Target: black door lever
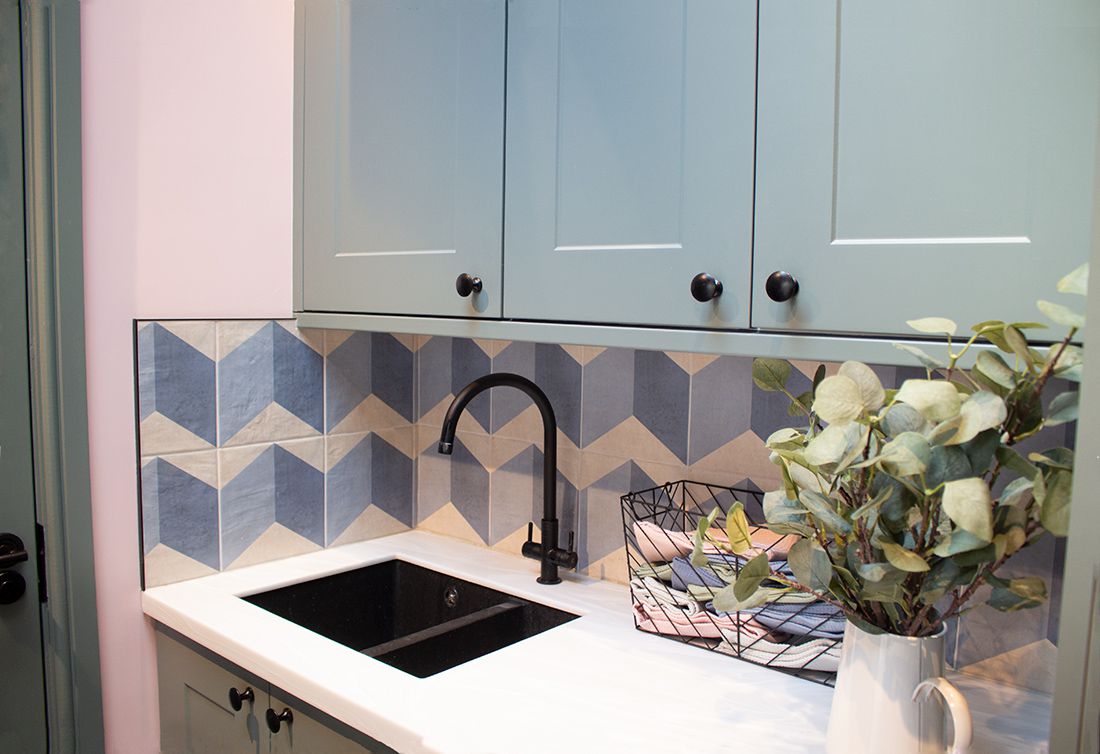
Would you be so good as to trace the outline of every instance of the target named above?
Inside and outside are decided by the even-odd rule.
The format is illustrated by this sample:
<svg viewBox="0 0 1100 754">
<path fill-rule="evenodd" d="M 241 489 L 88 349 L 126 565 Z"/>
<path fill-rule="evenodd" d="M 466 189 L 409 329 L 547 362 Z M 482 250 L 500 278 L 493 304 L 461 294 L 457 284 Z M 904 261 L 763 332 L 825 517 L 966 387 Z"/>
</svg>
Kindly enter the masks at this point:
<svg viewBox="0 0 1100 754">
<path fill-rule="evenodd" d="M 19 563 L 27 561 L 29 557 L 22 540 L 16 535 L 9 533 L 0 533 L 0 570 L 9 568 Z"/>
</svg>

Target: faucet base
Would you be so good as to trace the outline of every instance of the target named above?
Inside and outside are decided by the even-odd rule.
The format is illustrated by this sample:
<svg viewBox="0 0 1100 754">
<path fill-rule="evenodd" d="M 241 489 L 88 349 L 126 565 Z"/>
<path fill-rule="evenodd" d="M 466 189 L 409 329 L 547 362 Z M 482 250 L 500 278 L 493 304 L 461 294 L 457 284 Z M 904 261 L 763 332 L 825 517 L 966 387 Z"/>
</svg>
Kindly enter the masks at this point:
<svg viewBox="0 0 1100 754">
<path fill-rule="evenodd" d="M 559 576 L 552 579 L 545 579 L 541 576 L 536 579 L 537 583 L 549 585 L 559 584 L 563 581 Z"/>
</svg>

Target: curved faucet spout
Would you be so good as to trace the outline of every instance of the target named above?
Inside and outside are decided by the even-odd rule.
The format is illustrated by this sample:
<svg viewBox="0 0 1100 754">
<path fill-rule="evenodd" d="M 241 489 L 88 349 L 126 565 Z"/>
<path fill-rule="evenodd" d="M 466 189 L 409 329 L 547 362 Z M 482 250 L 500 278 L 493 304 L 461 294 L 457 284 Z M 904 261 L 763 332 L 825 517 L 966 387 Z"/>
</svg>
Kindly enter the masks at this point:
<svg viewBox="0 0 1100 754">
<path fill-rule="evenodd" d="M 542 567 L 538 582 L 548 584 L 560 583 L 557 567 L 576 568 L 577 556 L 572 550 L 572 537 L 569 550 L 558 549 L 558 521 L 556 513 L 556 418 L 548 397 L 536 384 L 524 377 L 510 373 L 494 373 L 476 379 L 463 388 L 455 397 L 444 418 L 438 448 L 439 453 L 449 455 L 453 453 L 457 423 L 462 413 L 473 398 L 485 390 L 500 386 L 519 389 L 528 395 L 539 409 L 544 427 L 543 516 L 541 525 L 542 539 L 541 546 L 529 540 L 523 547 L 523 555 L 542 561 Z"/>
</svg>

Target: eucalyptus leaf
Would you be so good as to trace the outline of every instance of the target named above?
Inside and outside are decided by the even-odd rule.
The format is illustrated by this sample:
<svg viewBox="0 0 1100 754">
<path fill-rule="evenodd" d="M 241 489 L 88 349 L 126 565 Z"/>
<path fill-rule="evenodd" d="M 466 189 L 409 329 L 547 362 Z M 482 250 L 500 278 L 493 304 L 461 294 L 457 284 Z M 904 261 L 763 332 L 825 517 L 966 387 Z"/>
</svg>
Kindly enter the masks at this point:
<svg viewBox="0 0 1100 754">
<path fill-rule="evenodd" d="M 997 449 L 1000 445 L 1001 432 L 997 429 L 990 429 L 980 433 L 974 438 L 961 446 L 967 456 L 971 468 L 975 474 L 984 473 L 991 465 Z"/>
<path fill-rule="evenodd" d="M 1062 305 L 1052 302 L 1044 300 L 1040 300 L 1035 303 L 1040 311 L 1055 323 L 1066 327 L 1078 329 L 1085 327 L 1085 319 L 1084 315 L 1077 313 Z"/>
<path fill-rule="evenodd" d="M 1032 364 L 1034 360 L 1026 339 L 1021 331 L 1010 325 L 1005 328 L 1003 332 L 1006 341 L 1013 353 L 1030 365 Z"/>
<path fill-rule="evenodd" d="M 896 570 L 890 563 L 878 562 L 872 563 L 862 563 L 858 564 L 857 571 L 861 577 L 868 581 L 880 581 L 887 577 L 887 575 Z"/>
<path fill-rule="evenodd" d="M 762 390 L 770 392 L 783 392 L 790 375 L 791 367 L 787 361 L 779 359 L 763 358 L 755 358 L 752 365 L 752 375 L 754 384 Z"/>
<path fill-rule="evenodd" d="M 1005 467 L 1020 475 L 1029 479 L 1033 479 L 1039 472 L 1038 468 L 1028 462 L 1014 449 L 1010 447 L 1002 445 L 995 454 L 1000 463 Z"/>
<path fill-rule="evenodd" d="M 791 546 L 788 555 L 788 563 L 797 582 L 812 589 L 820 591 L 827 591 L 832 577 L 832 563 L 828 555 L 818 542 L 804 538 Z"/>
<path fill-rule="evenodd" d="M 807 511 L 794 499 L 789 498 L 784 490 L 770 491 L 764 495 L 762 506 L 765 518 L 769 525 L 788 524 L 805 524 L 807 517 Z"/>
<path fill-rule="evenodd" d="M 919 332 L 930 334 L 941 334 L 954 335 L 957 331 L 957 326 L 955 322 L 949 319 L 940 317 L 928 317 L 906 321 L 906 324 L 911 328 Z"/>
<path fill-rule="evenodd" d="M 895 475 L 900 476 L 918 475 L 925 472 L 931 460 L 931 448 L 927 439 L 922 435 L 916 432 L 904 432 L 884 445 L 880 458 L 885 468 Z"/>
<path fill-rule="evenodd" d="M 815 392 L 813 409 L 816 414 L 827 423 L 843 423 L 855 420 L 863 413 L 864 408 L 862 399 L 858 385 L 848 377 L 840 375 L 835 375 L 824 378 Z"/>
<path fill-rule="evenodd" d="M 860 449 L 862 434 L 860 425 L 854 422 L 849 422 L 844 424 L 831 424 L 812 439 L 805 449 L 804 459 L 812 466 L 843 465 L 842 461 L 849 458 L 853 452 L 858 456 Z"/>
<path fill-rule="evenodd" d="M 738 600 L 735 594 L 736 585 L 731 585 L 712 592 L 714 610 L 725 612 L 735 612 L 753 609 L 769 603 L 790 592 L 790 589 L 780 588 L 760 587 L 746 600 Z"/>
<path fill-rule="evenodd" d="M 988 320 L 977 323 L 971 326 L 971 330 L 977 333 L 992 329 L 1002 329 L 1006 323 L 1001 320 Z"/>
<path fill-rule="evenodd" d="M 1087 294 L 1089 271 L 1089 263 L 1086 262 L 1062 278 L 1057 285 L 1058 292 L 1075 294 L 1083 296 Z"/>
<path fill-rule="evenodd" d="M 923 581 L 919 595 L 920 600 L 926 604 L 933 604 L 956 585 L 956 580 L 963 570 L 950 558 L 945 558 L 940 560 L 932 567 Z"/>
<path fill-rule="evenodd" d="M 908 578 L 909 574 L 901 570 L 893 569 L 884 575 L 882 579 L 875 581 L 866 581 L 860 595 L 860 600 L 885 603 L 898 603 L 904 598 L 904 589 L 903 582 Z"/>
<path fill-rule="evenodd" d="M 1072 480 L 1072 476 L 1070 472 L 1063 470 L 1057 470 L 1046 480 L 1046 494 L 1042 504 L 1040 520 L 1044 527 L 1055 536 L 1067 536 L 1069 527 Z"/>
<path fill-rule="evenodd" d="M 819 364 L 815 371 L 812 383 L 812 392 L 816 394 L 817 388 L 824 379 L 826 375 L 826 368 L 824 364 Z"/>
<path fill-rule="evenodd" d="M 1077 420 L 1079 416 L 1079 394 L 1076 390 L 1058 394 L 1051 402 L 1044 422 L 1045 426 L 1054 426 Z"/>
<path fill-rule="evenodd" d="M 1047 598 L 1046 584 L 1040 577 L 1025 577 L 1009 580 L 1006 586 L 995 586 L 987 603 L 991 606 L 1001 611 L 1008 612 L 1040 606 Z"/>
<path fill-rule="evenodd" d="M 962 567 L 978 567 L 993 563 L 997 559 L 996 547 L 992 542 L 982 547 L 958 554 L 954 556 L 954 560 Z"/>
<path fill-rule="evenodd" d="M 940 540 L 933 550 L 934 554 L 942 558 L 952 557 L 962 553 L 984 548 L 989 544 L 989 540 L 984 540 L 964 530 L 957 529 Z"/>
<path fill-rule="evenodd" d="M 780 447 L 799 448 L 803 446 L 804 437 L 803 433 L 796 429 L 792 428 L 781 428 L 772 433 L 766 440 L 766 446 L 773 449 Z"/>
<path fill-rule="evenodd" d="M 991 351 L 982 351 L 977 357 L 974 368 L 997 385 L 1010 389 L 1016 385 L 1017 374 L 1004 360 L 999 354 Z"/>
<path fill-rule="evenodd" d="M 760 553 L 743 566 L 734 585 L 734 596 L 740 601 L 746 600 L 754 594 L 760 585 L 771 573 L 768 555 L 764 553 Z"/>
<path fill-rule="evenodd" d="M 734 554 L 743 555 L 753 549 L 753 543 L 751 539 L 748 521 L 744 511 L 744 505 L 739 501 L 733 504 L 726 515 L 727 532 L 730 548 Z"/>
<path fill-rule="evenodd" d="M 810 407 L 813 401 L 813 390 L 808 390 L 797 396 L 795 400 L 790 403 L 787 410 L 788 415 L 794 417 L 806 415 L 810 412 Z"/>
<path fill-rule="evenodd" d="M 957 431 L 945 444 L 956 445 L 968 442 L 984 430 L 1000 427 L 1007 417 L 1007 406 L 1001 397 L 987 391 L 980 391 L 972 394 L 963 402 L 960 411 L 961 423 Z"/>
<path fill-rule="evenodd" d="M 855 361 L 846 361 L 839 367 L 838 374 L 848 378 L 856 384 L 862 401 L 863 408 L 869 411 L 875 411 L 885 403 L 885 392 L 881 382 L 873 370 L 865 364 Z"/>
<path fill-rule="evenodd" d="M 952 383 L 942 380 L 929 380 L 909 379 L 904 382 L 897 394 L 896 399 L 913 407 L 931 422 L 939 422 L 957 415 L 961 407 L 961 401 L 958 392 Z"/>
<path fill-rule="evenodd" d="M 929 423 L 917 409 L 905 403 L 896 403 L 885 412 L 881 420 L 882 429 L 888 437 L 896 437 L 905 432 L 915 432 L 923 434 L 929 428 Z"/>
<path fill-rule="evenodd" d="M 717 506 L 706 515 L 701 516 L 697 524 L 696 530 L 693 536 L 693 549 L 690 559 L 690 563 L 696 567 L 702 567 L 708 565 L 708 560 L 703 548 L 707 540 L 707 533 L 721 513 L 721 510 Z"/>
<path fill-rule="evenodd" d="M 1000 506 L 1022 507 L 1027 505 L 1033 498 L 1033 482 L 1029 479 L 1025 477 L 1020 477 L 1011 481 L 1004 489 L 1001 494 L 1000 501 Z"/>
<path fill-rule="evenodd" d="M 1004 333 L 1004 327 L 997 329 L 991 329 L 983 331 L 981 335 L 1000 350 L 1005 353 L 1013 353 L 1013 350 L 1008 343 Z"/>
<path fill-rule="evenodd" d="M 930 355 L 920 348 L 912 345 L 901 343 L 894 343 L 894 347 L 904 351 L 912 355 L 927 369 L 933 370 L 947 367 L 941 360 Z"/>
<path fill-rule="evenodd" d="M 947 482 L 944 487 L 942 499 L 942 509 L 957 527 L 971 533 L 988 543 L 993 539 L 992 516 L 992 499 L 988 485 L 982 478 L 971 477 Z"/>
<path fill-rule="evenodd" d="M 958 446 L 933 446 L 931 458 L 925 478 L 926 485 L 932 489 L 936 488 L 945 483 L 974 476 L 974 471 L 965 452 Z"/>
<path fill-rule="evenodd" d="M 889 563 L 899 570 L 911 573 L 925 572 L 930 569 L 929 564 L 919 555 L 893 542 L 882 542 L 881 546 Z"/>
<path fill-rule="evenodd" d="M 834 533 L 845 535 L 851 533 L 851 524 L 838 514 L 835 508 L 835 503 L 821 494 L 812 490 L 801 490 L 799 497 L 799 501 L 810 514 L 827 530 Z"/>
<path fill-rule="evenodd" d="M 1074 460 L 1074 454 L 1072 450 L 1062 447 L 1049 449 L 1041 453 L 1029 453 L 1028 459 L 1034 463 L 1047 466 L 1054 469 L 1063 469 L 1069 471 L 1073 470 Z"/>
</svg>

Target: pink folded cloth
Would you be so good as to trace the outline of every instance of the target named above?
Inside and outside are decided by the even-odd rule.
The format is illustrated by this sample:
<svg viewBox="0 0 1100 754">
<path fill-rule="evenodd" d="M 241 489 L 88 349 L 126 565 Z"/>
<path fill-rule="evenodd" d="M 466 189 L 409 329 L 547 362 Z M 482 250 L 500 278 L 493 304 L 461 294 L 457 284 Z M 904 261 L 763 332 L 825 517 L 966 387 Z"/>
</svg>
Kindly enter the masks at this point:
<svg viewBox="0 0 1100 754">
<path fill-rule="evenodd" d="M 641 630 L 668 635 L 720 639 L 734 637 L 743 645 L 768 636 L 771 631 L 750 617 L 742 617 L 735 612 L 719 616 L 705 610 L 686 593 L 671 588 L 653 578 L 633 579 L 631 585 L 636 623 Z"/>
<path fill-rule="evenodd" d="M 634 536 L 643 557 L 650 563 L 670 562 L 677 557 L 688 555 L 694 550 L 693 535 L 685 532 L 666 529 L 652 522 L 644 521 L 634 521 L 633 526 Z M 750 534 L 755 549 L 744 555 L 748 560 L 761 552 L 766 551 L 770 560 L 785 560 L 790 548 L 797 538 L 789 535 L 780 535 L 763 528 L 754 528 Z M 713 527 L 707 531 L 703 549 L 704 553 L 728 552 L 728 537 L 722 529 Z"/>
</svg>

